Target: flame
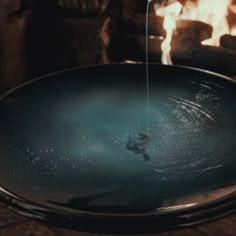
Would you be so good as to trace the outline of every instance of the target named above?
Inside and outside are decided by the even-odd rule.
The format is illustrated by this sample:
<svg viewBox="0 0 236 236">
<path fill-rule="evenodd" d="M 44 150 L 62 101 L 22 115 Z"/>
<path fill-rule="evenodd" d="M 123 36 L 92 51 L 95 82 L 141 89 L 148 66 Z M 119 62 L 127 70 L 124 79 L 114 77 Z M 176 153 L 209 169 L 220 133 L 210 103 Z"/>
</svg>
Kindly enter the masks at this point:
<svg viewBox="0 0 236 236">
<path fill-rule="evenodd" d="M 197 21 L 200 21 L 208 24 L 212 26 L 213 30 L 212 37 L 202 42 L 203 45 L 219 46 L 220 44 L 220 37 L 225 34 L 230 34 L 230 29 L 228 23 L 227 18 L 229 11 L 229 9 L 232 5 L 232 0 L 199 0 L 195 3 L 194 4 L 191 0 L 187 0 L 187 1 L 183 8 L 183 13 L 178 17 L 181 19 Z"/>
<path fill-rule="evenodd" d="M 182 4 L 178 2 L 176 2 L 172 4 L 165 7 L 159 7 L 159 5 L 157 4 L 153 5 L 155 6 L 155 11 L 156 15 L 163 16 L 164 18 L 164 20 L 163 27 L 166 32 L 166 36 L 162 42 L 161 46 L 162 52 L 162 63 L 166 65 L 172 65 L 171 52 L 171 44 L 174 30 L 176 29 L 176 18 L 180 13 L 182 8 Z"/>
<path fill-rule="evenodd" d="M 165 3 L 171 3 L 164 6 L 159 4 L 155 4 L 154 8 L 156 15 L 164 17 L 164 21 L 163 25 L 166 32 L 166 36 L 162 43 L 162 60 L 163 64 L 170 64 L 172 63 L 170 54 L 171 50 L 171 45 L 173 33 L 176 27 L 176 22 L 178 19 L 187 20 L 200 21 L 208 24 L 212 26 L 213 30 L 212 37 L 200 43 L 203 45 L 220 46 L 220 39 L 222 35 L 227 34 L 236 35 L 236 25 L 230 27 L 227 19 L 229 11 L 236 15 L 236 1 L 234 0 L 186 0 L 183 6 L 179 1 L 175 0 L 166 0 Z"/>
<path fill-rule="evenodd" d="M 234 26 L 231 28 L 231 32 L 229 33 L 233 36 L 236 36 L 236 26 Z"/>
<path fill-rule="evenodd" d="M 199 12 L 197 20 L 202 21 L 209 24 L 213 26 L 213 29 L 212 38 L 204 41 L 202 43 L 203 45 L 220 46 L 220 37 L 225 34 L 229 34 L 230 33 L 230 29 L 228 23 L 227 18 L 229 6 L 231 5 L 232 0 L 207 0 L 209 1 L 203 0 L 199 0 L 198 4 L 199 6 Z"/>
</svg>

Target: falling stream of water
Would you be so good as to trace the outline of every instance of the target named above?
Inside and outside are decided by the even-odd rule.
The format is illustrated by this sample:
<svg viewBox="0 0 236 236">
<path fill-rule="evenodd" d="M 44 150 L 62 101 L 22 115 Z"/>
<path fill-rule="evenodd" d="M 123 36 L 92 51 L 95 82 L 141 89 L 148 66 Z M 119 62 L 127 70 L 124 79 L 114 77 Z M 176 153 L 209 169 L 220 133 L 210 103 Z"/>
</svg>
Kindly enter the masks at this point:
<svg viewBox="0 0 236 236">
<path fill-rule="evenodd" d="M 150 133 L 150 94 L 149 87 L 150 89 L 149 76 L 149 54 L 148 52 L 149 46 L 148 42 L 149 38 L 148 39 L 149 31 L 149 10 L 150 2 L 153 0 L 147 0 L 146 19 L 146 69 L 146 117 L 146 134 L 138 132 L 129 135 L 129 140 L 126 146 L 126 148 L 136 154 L 141 154 L 145 157 L 144 158 L 145 161 L 149 161 L 150 159 L 149 155 L 146 152 L 146 146 L 149 141 Z"/>
<path fill-rule="evenodd" d="M 150 134 L 150 96 L 149 85 L 150 87 L 149 78 L 149 36 L 148 38 L 149 32 L 149 12 L 150 2 L 153 0 L 147 0 L 146 18 L 146 72 L 147 90 L 147 133 L 148 137 Z"/>
</svg>

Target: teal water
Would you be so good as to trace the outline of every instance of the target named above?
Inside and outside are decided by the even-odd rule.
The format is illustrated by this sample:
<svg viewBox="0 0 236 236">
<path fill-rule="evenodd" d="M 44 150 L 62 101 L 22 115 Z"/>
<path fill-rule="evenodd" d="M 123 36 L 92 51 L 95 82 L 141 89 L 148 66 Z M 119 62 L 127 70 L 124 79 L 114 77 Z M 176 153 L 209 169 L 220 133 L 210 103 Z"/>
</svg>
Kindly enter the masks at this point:
<svg viewBox="0 0 236 236">
<path fill-rule="evenodd" d="M 64 204 L 71 199 L 79 199 L 91 195 L 95 197 L 84 210 L 88 210 L 111 211 L 115 207 L 129 211 L 160 207 L 165 199 L 176 199 L 229 184 L 235 181 L 235 127 L 236 123 L 235 98 L 235 83 L 199 72 L 151 65 L 150 82 L 150 136 L 136 135 L 146 133 L 147 118 L 146 88 L 144 79 L 145 65 L 113 65 L 58 74 L 28 85 L 8 95 L 0 104 L 0 164 L 1 168 L 0 177 L 2 186 L 26 198 L 45 204 L 53 203 Z M 135 140 L 135 148 L 126 145 Z M 106 194 L 97 199 L 95 195 Z M 150 159 L 145 161 L 145 156 Z"/>
</svg>

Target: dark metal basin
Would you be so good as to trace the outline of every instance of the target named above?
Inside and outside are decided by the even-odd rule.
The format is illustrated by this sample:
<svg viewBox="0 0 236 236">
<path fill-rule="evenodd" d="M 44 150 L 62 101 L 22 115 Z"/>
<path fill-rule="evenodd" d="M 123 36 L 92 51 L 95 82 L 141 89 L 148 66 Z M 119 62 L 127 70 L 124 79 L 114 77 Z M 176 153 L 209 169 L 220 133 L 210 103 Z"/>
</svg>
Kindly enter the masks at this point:
<svg viewBox="0 0 236 236">
<path fill-rule="evenodd" d="M 53 74 L 23 85 L 5 95 L 0 102 L 0 199 L 3 204 L 26 216 L 48 223 L 85 231 L 111 233 L 145 233 L 170 230 L 177 227 L 184 227 L 212 220 L 235 211 L 235 201 L 236 159 L 235 155 L 236 139 L 236 83 L 231 79 L 215 74 L 189 68 L 157 65 L 150 65 L 150 105 L 149 112 L 150 135 L 146 137 L 147 125 L 146 74 L 145 65 L 113 65 L 86 67 Z M 140 137 L 139 149 L 133 149 L 132 137 Z"/>
</svg>

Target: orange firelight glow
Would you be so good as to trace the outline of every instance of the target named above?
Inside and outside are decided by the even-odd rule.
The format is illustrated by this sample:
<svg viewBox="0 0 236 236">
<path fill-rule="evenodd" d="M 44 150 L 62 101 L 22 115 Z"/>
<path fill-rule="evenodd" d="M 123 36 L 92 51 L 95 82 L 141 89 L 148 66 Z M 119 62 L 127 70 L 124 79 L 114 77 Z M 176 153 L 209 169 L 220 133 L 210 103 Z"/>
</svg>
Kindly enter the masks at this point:
<svg viewBox="0 0 236 236">
<path fill-rule="evenodd" d="M 180 14 L 182 7 L 182 6 L 179 2 L 175 2 L 175 3 L 169 5 L 165 7 L 159 7 L 156 3 L 155 6 L 155 11 L 156 15 L 163 16 L 164 18 L 163 28 L 164 28 L 166 32 L 166 36 L 162 42 L 161 46 L 162 52 L 162 63 L 168 65 L 173 64 L 172 61 L 170 53 L 171 53 L 171 45 L 173 33 L 176 28 L 176 17 Z"/>
<path fill-rule="evenodd" d="M 166 36 L 162 43 L 162 64 L 172 64 L 171 55 L 171 45 L 173 33 L 176 28 L 176 21 L 180 19 L 183 20 L 187 20 L 200 21 L 208 24 L 213 27 L 212 37 L 202 42 L 202 45 L 220 46 L 220 39 L 222 35 L 227 34 L 236 35 L 236 26 L 229 26 L 228 19 L 227 19 L 229 11 L 236 12 L 236 7 L 233 3 L 233 0 L 187 0 L 183 6 L 179 1 L 168 0 L 164 6 L 159 4 L 155 4 L 154 8 L 156 15 L 161 16 L 164 18 L 163 26 L 166 32 Z"/>
</svg>

